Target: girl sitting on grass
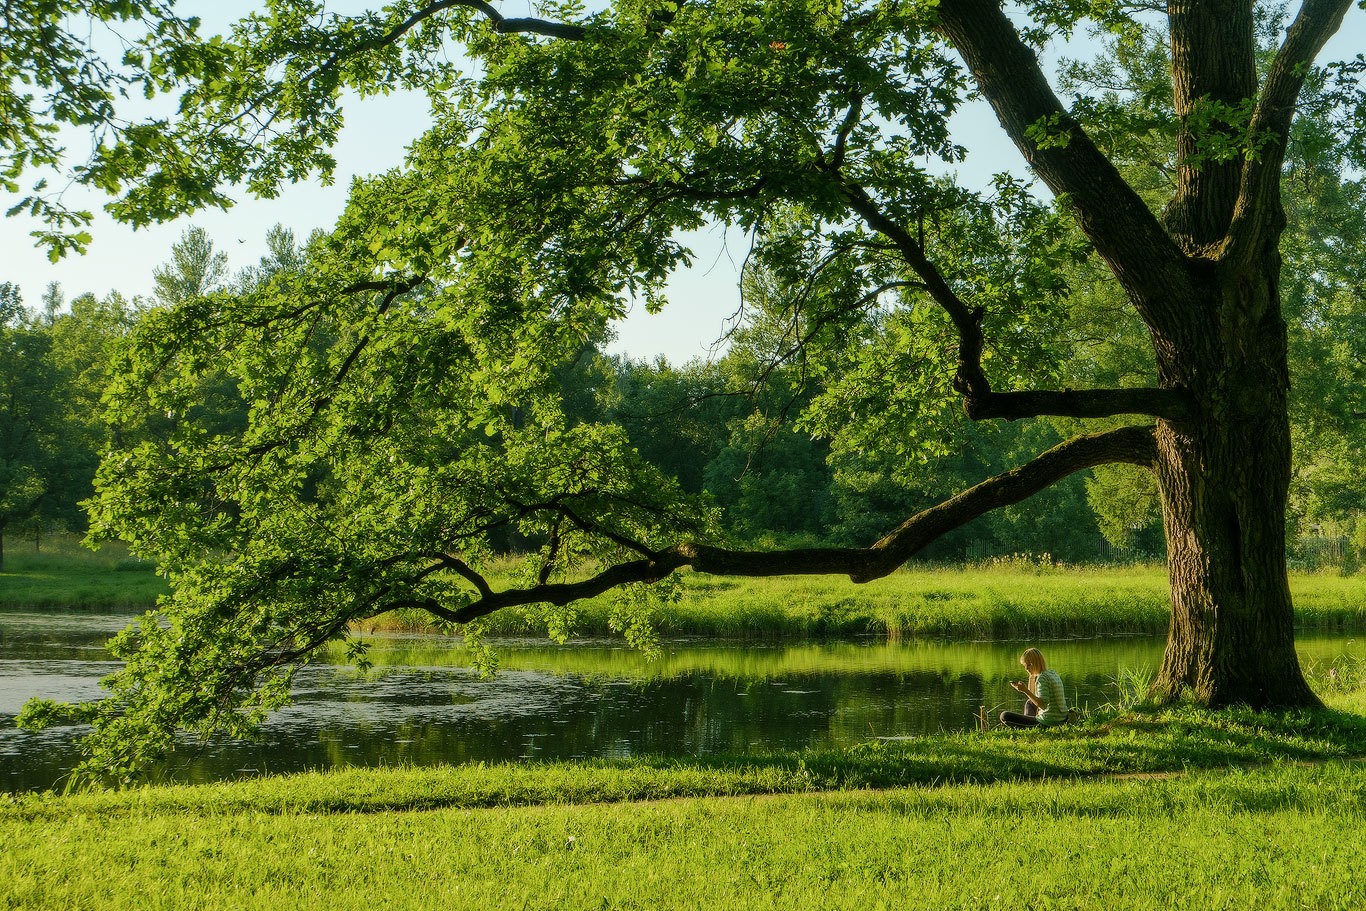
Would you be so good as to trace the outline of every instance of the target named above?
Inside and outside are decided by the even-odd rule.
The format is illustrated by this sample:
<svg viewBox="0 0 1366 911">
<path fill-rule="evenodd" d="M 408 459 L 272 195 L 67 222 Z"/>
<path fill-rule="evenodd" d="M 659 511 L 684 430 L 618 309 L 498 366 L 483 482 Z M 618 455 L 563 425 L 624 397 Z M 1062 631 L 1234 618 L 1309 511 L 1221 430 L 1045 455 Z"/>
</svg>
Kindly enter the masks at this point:
<svg viewBox="0 0 1366 911">
<path fill-rule="evenodd" d="M 1029 681 L 1011 681 L 1010 686 L 1025 696 L 1026 701 L 1024 714 L 1004 710 L 999 717 L 1006 726 L 1022 728 L 1060 724 L 1068 719 L 1069 712 L 1063 684 L 1057 672 L 1048 668 L 1041 652 L 1036 648 L 1025 649 L 1019 661 L 1029 672 Z"/>
</svg>

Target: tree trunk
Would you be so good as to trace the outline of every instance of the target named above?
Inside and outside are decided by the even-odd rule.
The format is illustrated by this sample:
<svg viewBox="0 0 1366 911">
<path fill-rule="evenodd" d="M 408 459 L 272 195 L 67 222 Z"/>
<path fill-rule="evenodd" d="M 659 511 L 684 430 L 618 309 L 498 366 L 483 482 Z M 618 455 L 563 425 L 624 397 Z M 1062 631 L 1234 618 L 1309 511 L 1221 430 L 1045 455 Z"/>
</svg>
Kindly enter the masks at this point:
<svg viewBox="0 0 1366 911">
<path fill-rule="evenodd" d="M 1171 588 L 1172 612 L 1167 648 L 1155 687 L 1157 695 L 1171 699 L 1188 690 L 1199 703 L 1215 706 L 1239 703 L 1257 707 L 1319 705 L 1302 674 L 1294 646 L 1293 613 L 1285 562 L 1286 501 L 1291 471 L 1291 451 L 1287 405 L 1288 382 L 1286 328 L 1280 314 L 1278 291 L 1279 258 L 1273 243 L 1252 266 L 1232 275 L 1214 275 L 1205 285 L 1205 325 L 1194 325 L 1180 343 L 1176 362 L 1162 365 L 1163 381 L 1179 383 L 1195 393 L 1196 415 L 1191 421 L 1161 421 L 1156 435 Z"/>
<path fill-rule="evenodd" d="M 1168 5 L 1173 67 L 1173 104 L 1179 119 L 1176 192 L 1164 215 L 1165 226 L 1189 259 L 1192 286 L 1165 338 L 1155 338 L 1161 385 L 1189 389 L 1195 404 L 1192 419 L 1159 421 L 1157 443 L 1172 600 L 1168 645 L 1154 690 L 1168 699 L 1188 690 L 1203 704 L 1218 706 L 1239 703 L 1257 707 L 1320 705 L 1303 676 L 1294 646 L 1294 618 L 1285 562 L 1286 503 L 1291 472 L 1286 328 L 1279 303 L 1280 239 L 1286 223 L 1280 200 L 1279 174 L 1300 77 L 1287 75 L 1305 68 L 1314 51 L 1336 28 L 1346 3 L 1307 5 L 1289 32 L 1260 98 L 1254 52 L 1253 4 L 1174 0 Z M 1253 156 L 1208 157 L 1200 154 L 1200 144 L 1215 133 L 1234 138 L 1241 126 L 1195 116 L 1216 101 L 1235 109 L 1249 99 L 1256 99 L 1258 124 L 1272 139 Z"/>
<path fill-rule="evenodd" d="M 1110 268 L 1153 335 L 1160 386 L 1189 402 L 1189 411 L 1152 405 L 1137 412 L 1158 416 L 1157 463 L 1164 504 L 1173 609 L 1167 650 L 1155 689 L 1168 697 L 1189 689 L 1203 704 L 1314 705 L 1318 702 L 1304 680 L 1293 645 L 1293 616 L 1285 565 L 1285 512 L 1290 473 L 1286 333 L 1279 302 L 1279 242 L 1285 223 L 1280 201 L 1280 174 L 1297 100 L 1314 58 L 1339 26 L 1351 0 L 1306 0 L 1259 83 L 1255 37 L 1258 22 L 1251 0 L 1168 0 L 1173 109 L 1177 117 L 1175 190 L 1160 223 L 1057 98 L 1029 48 L 1000 5 L 991 0 L 941 0 L 939 27 L 962 56 L 1003 127 L 1032 168 L 1056 196 L 1069 198 L 1080 227 Z M 1037 142 L 1040 124 L 1055 126 L 1059 141 Z M 1253 136 L 1259 145 L 1228 155 L 1225 151 Z M 966 351 L 977 344 L 959 325 Z M 1094 396 L 1100 405 L 1114 404 L 1114 397 Z M 973 392 L 972 375 L 961 385 Z"/>
</svg>

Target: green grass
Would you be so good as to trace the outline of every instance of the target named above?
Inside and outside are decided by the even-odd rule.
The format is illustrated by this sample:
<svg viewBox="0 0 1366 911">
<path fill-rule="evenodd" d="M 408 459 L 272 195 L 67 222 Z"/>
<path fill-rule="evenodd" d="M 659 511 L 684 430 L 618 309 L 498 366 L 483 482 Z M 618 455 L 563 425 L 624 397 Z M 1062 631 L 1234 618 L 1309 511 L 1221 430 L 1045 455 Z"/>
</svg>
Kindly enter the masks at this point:
<svg viewBox="0 0 1366 911">
<path fill-rule="evenodd" d="M 908 568 L 867 584 L 855 585 L 843 577 L 805 576 L 734 578 L 684 572 L 682 600 L 660 607 L 655 619 L 661 634 L 719 637 L 835 637 L 869 634 L 889 637 L 1030 638 L 1166 632 L 1169 619 L 1168 584 L 1165 567 L 1049 567 L 1010 565 L 998 567 Z M 1366 630 L 1366 576 L 1291 575 L 1299 626 L 1328 630 Z M 556 616 L 569 616 L 576 635 L 609 635 L 613 600 L 605 596 L 555 610 Z M 544 635 L 547 614 L 535 607 L 502 610 L 488 618 L 492 635 Z M 430 618 L 419 612 L 397 612 L 362 624 L 364 629 L 426 629 Z"/>
<path fill-rule="evenodd" d="M 1110 567 L 1042 566 L 1031 562 L 961 568 L 910 568 L 859 586 L 842 577 L 806 576 L 731 578 L 684 572 L 682 600 L 659 608 L 656 620 L 660 633 L 671 636 L 810 638 L 873 634 L 886 637 L 1019 638 L 1166 632 L 1169 615 L 1167 574 L 1162 566 Z M 92 554 L 70 540 L 57 539 L 41 553 L 11 545 L 0 581 L 0 607 L 147 609 L 166 588 L 150 567 L 112 546 Z M 1327 630 L 1366 630 L 1366 574 L 1351 576 L 1293 573 L 1290 579 L 1300 627 Z M 556 610 L 577 635 L 610 635 L 613 600 L 608 595 Z M 488 618 L 494 635 L 545 635 L 547 612 L 536 607 L 505 609 Z M 362 623 L 363 629 L 428 629 L 431 618 L 421 611 L 391 613 Z"/>
<path fill-rule="evenodd" d="M 1190 707 L 1095 711 L 1082 723 L 1048 731 L 949 734 L 863 743 L 845 750 L 757 756 L 341 770 L 194 786 L 150 787 L 120 792 L 0 797 L 0 907 L 9 909 L 552 908 L 935 908 L 1359 908 L 1366 905 L 1358 842 L 1366 814 L 1366 694 L 1360 662 L 1317 669 L 1330 709 L 1313 713 L 1204 712 Z M 866 586 L 813 577 L 737 581 L 689 574 L 684 601 L 659 617 L 664 632 L 731 636 L 839 634 L 974 636 L 1163 630 L 1166 622 L 1165 575 L 1160 569 L 1015 568 L 906 571 Z M 162 589 L 154 574 L 114 553 L 23 555 L 13 551 L 0 582 L 0 606 L 143 607 Z M 1366 628 L 1366 577 L 1296 576 L 1292 578 L 1301 624 L 1326 629 Z M 581 608 L 579 631 L 601 632 L 611 609 L 605 600 Z M 536 632 L 544 625 L 534 612 L 507 613 L 499 632 Z"/>
<path fill-rule="evenodd" d="M 1206 713 L 1186 707 L 1089 720 L 1069 730 L 938 736 L 864 745 L 843 752 L 740 759 L 349 770 L 207 785 L 59 796 L 25 796 L 0 803 L 0 904 L 8 908 L 814 908 L 1247 908 L 1359 908 L 1366 899 L 1357 841 L 1366 817 L 1366 767 L 1346 759 L 1366 750 L 1365 695 L 1359 690 L 1333 697 L 1334 710 L 1309 714 Z M 1112 776 L 1182 770 L 1191 773 L 1171 780 Z M 1020 866 L 1021 855 L 1038 856 L 1051 843 L 1052 863 Z"/>
<path fill-rule="evenodd" d="M 1366 899 L 1356 835 L 1366 818 L 1366 775 L 1359 767 L 1332 766 L 1199 775 L 1165 782 L 1071 782 L 737 799 L 714 798 L 639 805 L 558 805 L 496 810 L 445 809 L 402 813 L 285 814 L 216 812 L 212 807 L 170 814 L 81 814 L 10 843 L 0 867 L 0 888 L 9 908 L 472 909 L 875 908 L 1358 909 Z M 1052 863 L 1021 866 L 1023 857 L 1051 856 Z"/>
<path fill-rule="evenodd" d="M 4 569 L 0 574 L 0 607 L 35 609 L 57 608 L 78 609 L 146 610 L 154 604 L 158 596 L 167 591 L 166 581 L 156 575 L 151 565 L 130 557 L 126 549 L 116 544 L 108 544 L 95 553 L 83 547 L 73 538 L 54 537 L 45 541 L 41 552 L 7 538 Z"/>
</svg>

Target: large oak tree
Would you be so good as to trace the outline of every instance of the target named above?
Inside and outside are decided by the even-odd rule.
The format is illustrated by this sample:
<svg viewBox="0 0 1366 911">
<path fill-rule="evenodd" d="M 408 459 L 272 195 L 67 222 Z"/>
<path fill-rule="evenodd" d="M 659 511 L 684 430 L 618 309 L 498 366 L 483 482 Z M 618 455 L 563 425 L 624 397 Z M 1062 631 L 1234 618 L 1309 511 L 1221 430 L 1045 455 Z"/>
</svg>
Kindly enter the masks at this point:
<svg viewBox="0 0 1366 911">
<path fill-rule="evenodd" d="M 1157 689 L 1212 705 L 1303 706 L 1317 703 L 1297 664 L 1285 560 L 1286 495 L 1291 473 L 1286 325 L 1279 296 L 1283 166 L 1301 93 L 1312 82 L 1327 119 L 1361 104 L 1361 65 L 1315 65 L 1353 0 L 1306 0 L 1261 55 L 1251 0 L 1171 0 L 1168 6 L 1035 2 L 1004 9 L 994 0 L 625 0 L 591 15 L 572 2 L 543 4 L 538 18 L 508 18 L 483 0 L 409 1 L 353 17 L 325 15 L 319 4 L 279 0 L 219 41 L 127 58 L 186 86 L 175 117 L 118 129 L 80 173 L 91 183 L 122 194 L 112 209 L 135 224 L 222 201 L 223 186 L 243 182 L 259 194 L 329 167 L 344 92 L 428 91 L 436 121 L 399 169 L 353 185 L 347 214 L 305 257 L 246 295 L 201 297 L 147 316 L 116 401 L 129 421 L 151 408 L 173 420 L 170 439 L 133 446 L 105 460 L 94 521 L 162 562 L 177 594 L 115 645 L 128 666 L 110 679 L 111 698 L 80 711 L 97 725 L 93 762 L 119 771 L 168 746 L 177 727 L 241 730 L 286 696 L 289 670 L 367 616 L 405 605 L 460 626 L 514 604 L 563 606 L 611 590 L 622 590 L 621 628 L 638 633 L 649 607 L 636 594 L 685 567 L 717 574 L 841 573 L 860 583 L 889 573 L 939 535 L 1089 467 L 1124 462 L 1155 471 L 1161 491 L 1172 588 L 1172 623 Z M 1065 415 L 1098 426 L 912 517 L 863 547 L 744 552 L 715 539 L 708 508 L 636 454 L 619 428 L 566 416 L 558 370 L 636 300 L 659 305 L 665 280 L 691 257 L 678 234 L 714 221 L 749 231 L 751 263 L 792 294 L 802 314 L 789 356 L 808 354 L 825 387 L 810 422 L 840 446 L 882 446 L 907 453 L 945 423 L 951 398 L 976 422 Z M 1085 28 L 1086 18 L 1123 39 L 1161 20 L 1168 34 L 1170 129 L 1082 93 L 1064 103 L 1039 60 L 1042 45 Z M 1143 388 L 1062 388 L 1074 327 L 1067 278 L 1086 257 L 1097 257 L 1150 339 L 1153 383 Z M 962 159 L 951 118 L 971 96 L 983 97 L 1047 194 L 1005 175 L 978 192 L 941 175 Z M 1123 135 L 1161 138 L 1172 190 L 1160 208 L 1126 179 Z M 540 545 L 521 580 L 495 585 L 488 558 L 510 530 Z M 228 433 L 197 393 L 229 377 L 251 412 L 246 430 Z M 57 709 L 40 703 L 26 717 L 38 723 Z"/>
</svg>

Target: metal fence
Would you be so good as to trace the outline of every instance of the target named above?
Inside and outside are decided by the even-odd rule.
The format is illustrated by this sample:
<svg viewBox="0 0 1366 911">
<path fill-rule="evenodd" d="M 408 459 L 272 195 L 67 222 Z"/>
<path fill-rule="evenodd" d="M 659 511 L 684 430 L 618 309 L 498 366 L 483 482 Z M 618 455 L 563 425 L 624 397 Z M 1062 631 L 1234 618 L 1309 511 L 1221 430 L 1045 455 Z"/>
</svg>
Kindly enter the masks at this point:
<svg viewBox="0 0 1366 911">
<path fill-rule="evenodd" d="M 1354 569 L 1356 557 L 1348 537 L 1302 537 L 1288 542 L 1287 562 L 1293 568 L 1311 571 L 1336 567 L 1346 570 Z"/>
</svg>

